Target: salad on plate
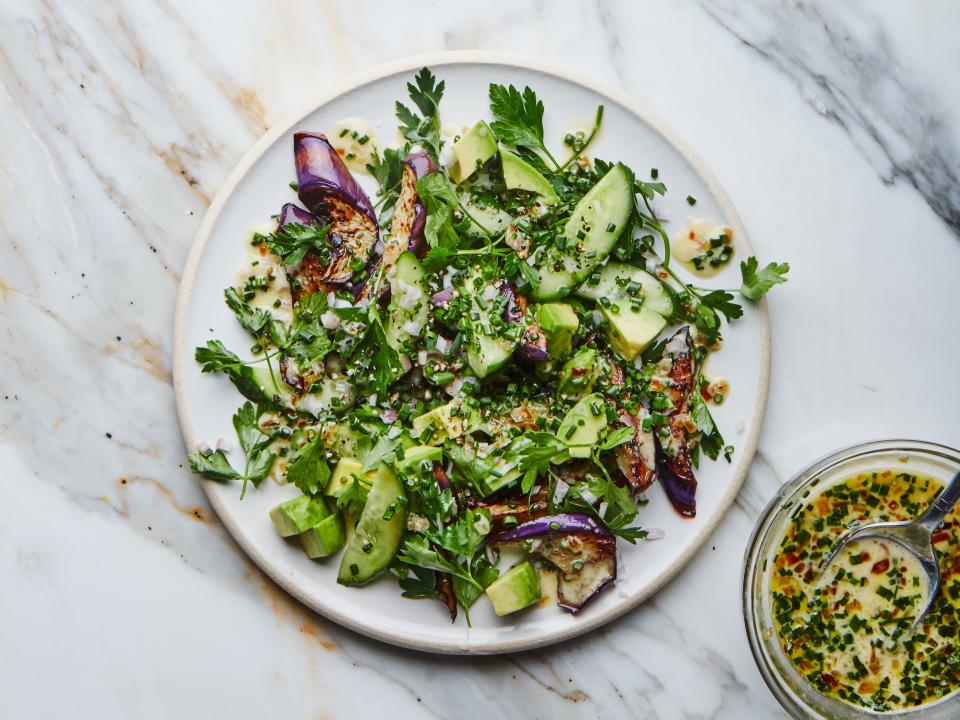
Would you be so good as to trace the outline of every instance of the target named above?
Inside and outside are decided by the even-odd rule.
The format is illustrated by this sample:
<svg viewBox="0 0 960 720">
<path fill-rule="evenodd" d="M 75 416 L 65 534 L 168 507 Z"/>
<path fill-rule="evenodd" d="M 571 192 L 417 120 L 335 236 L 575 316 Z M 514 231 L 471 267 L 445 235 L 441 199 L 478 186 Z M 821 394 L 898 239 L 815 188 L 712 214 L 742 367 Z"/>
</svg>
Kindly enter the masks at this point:
<svg viewBox="0 0 960 720">
<path fill-rule="evenodd" d="M 455 127 L 440 122 L 444 84 L 424 67 L 408 85 L 410 103 L 396 103 L 400 142 L 381 147 L 369 122 L 349 117 L 322 132 L 298 132 L 293 135 L 296 202 L 287 202 L 245 240 L 249 256 L 224 300 L 253 339 L 246 358 L 213 339 L 195 351 L 204 372 L 224 374 L 246 400 L 233 417 L 240 452 L 205 445 L 189 456 L 193 471 L 216 481 L 239 481 L 241 495 L 269 478 L 295 487 L 299 494 L 269 512 L 279 536 L 299 543 L 308 558 L 338 565 L 338 583 L 358 587 L 392 574 L 405 598 L 440 598 L 453 620 L 485 595 L 502 616 L 555 597 L 558 606 L 575 614 L 617 578 L 617 543 L 653 540 L 663 533 L 641 526 L 645 495 L 656 483 L 680 515 L 695 517 L 698 463 L 732 455 L 709 411 L 730 389 L 703 370 L 709 353 L 720 346 L 722 325 L 743 315 L 741 300 L 754 301 L 785 278 L 787 264 L 742 260 L 740 288 L 710 291 L 694 283 L 732 261 L 733 229 L 693 216 L 670 238 L 654 206 L 666 189 L 653 168 L 646 179 L 623 163 L 591 157 L 589 148 L 604 119 L 599 105 L 592 127 L 565 134 L 561 150 L 552 153 L 543 132 L 544 106 L 532 89 L 490 84 L 490 119 Z M 376 194 L 365 192 L 354 173 L 376 181 Z"/>
</svg>

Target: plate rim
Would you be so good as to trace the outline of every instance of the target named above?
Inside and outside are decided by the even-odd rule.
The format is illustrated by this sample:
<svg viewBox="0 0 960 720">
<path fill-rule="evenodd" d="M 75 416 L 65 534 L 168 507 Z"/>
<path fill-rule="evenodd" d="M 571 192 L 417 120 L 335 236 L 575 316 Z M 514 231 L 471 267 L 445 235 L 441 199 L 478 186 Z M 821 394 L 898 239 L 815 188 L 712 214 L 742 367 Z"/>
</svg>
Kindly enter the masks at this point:
<svg viewBox="0 0 960 720">
<path fill-rule="evenodd" d="M 427 67 L 466 64 L 500 65 L 539 72 L 579 85 L 615 102 L 661 135 L 689 164 L 708 187 L 747 253 L 753 254 L 753 248 L 736 208 L 712 171 L 677 132 L 652 111 L 619 88 L 607 86 L 568 69 L 511 53 L 474 50 L 439 52 L 406 56 L 356 73 L 330 89 L 314 95 L 273 124 L 238 161 L 214 196 L 194 237 L 182 271 L 173 323 L 172 372 L 177 415 L 186 450 L 198 445 L 187 409 L 186 375 L 189 364 L 184 353 L 187 313 L 199 264 L 212 231 L 229 197 L 263 153 L 306 116 L 342 95 L 386 77 Z M 298 588 L 256 548 L 226 504 L 210 489 L 221 484 L 199 477 L 204 494 L 234 542 L 274 583 L 311 610 L 347 629 L 394 646 L 431 653 L 459 655 L 489 655 L 523 651 L 560 643 L 599 628 L 632 610 L 659 591 L 683 569 L 707 541 L 730 508 L 744 482 L 756 451 L 768 401 L 771 364 L 771 338 L 766 297 L 756 303 L 760 339 L 757 395 L 748 432 L 742 444 L 729 486 L 721 497 L 716 511 L 693 537 L 688 547 L 647 587 L 604 611 L 583 616 L 572 626 L 513 641 L 509 636 L 493 641 L 419 639 L 357 621 Z"/>
</svg>

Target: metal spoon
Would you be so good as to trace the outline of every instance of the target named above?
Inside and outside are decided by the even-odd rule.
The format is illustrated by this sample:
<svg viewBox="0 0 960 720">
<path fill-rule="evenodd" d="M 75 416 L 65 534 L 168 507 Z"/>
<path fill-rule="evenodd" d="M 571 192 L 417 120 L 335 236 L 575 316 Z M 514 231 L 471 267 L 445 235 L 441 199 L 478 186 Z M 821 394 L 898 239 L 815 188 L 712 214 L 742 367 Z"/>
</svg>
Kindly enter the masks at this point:
<svg viewBox="0 0 960 720">
<path fill-rule="evenodd" d="M 914 621 L 915 628 L 933 604 L 940 586 L 940 571 L 932 540 L 932 534 L 938 527 L 960 498 L 960 472 L 958 472 L 934 502 L 918 519 L 911 521 L 881 522 L 864 525 L 848 529 L 840 538 L 821 567 L 821 574 L 828 568 L 842 548 L 852 541 L 868 538 L 881 538 L 897 543 L 916 557 L 928 578 L 929 591 L 925 605 Z"/>
</svg>

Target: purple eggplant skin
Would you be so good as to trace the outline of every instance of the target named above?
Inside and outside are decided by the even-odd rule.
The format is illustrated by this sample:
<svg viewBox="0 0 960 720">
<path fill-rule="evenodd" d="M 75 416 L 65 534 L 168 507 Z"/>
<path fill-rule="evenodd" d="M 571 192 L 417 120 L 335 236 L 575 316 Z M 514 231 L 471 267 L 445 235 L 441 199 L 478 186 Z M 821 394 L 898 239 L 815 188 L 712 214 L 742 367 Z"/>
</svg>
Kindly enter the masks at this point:
<svg viewBox="0 0 960 720">
<path fill-rule="evenodd" d="M 398 256 L 405 245 L 406 250 L 421 256 L 424 248 L 424 231 L 427 211 L 417 195 L 416 187 L 418 180 L 424 176 L 437 170 L 437 166 L 426 151 L 420 150 L 408 155 L 403 164 L 400 193 L 395 208 L 390 230 L 390 240 L 384 253 L 385 261 L 389 259 L 387 255 L 393 243 L 399 247 L 395 251 Z"/>
<path fill-rule="evenodd" d="M 299 132 L 294 135 L 294 151 L 300 200 L 315 217 L 318 225 L 329 225 L 327 257 L 321 258 L 316 250 L 309 251 L 300 266 L 290 274 L 299 281 L 297 296 L 306 293 L 330 290 L 330 285 L 339 286 L 348 284 L 354 274 L 357 260 L 367 265 L 379 234 L 379 229 L 372 204 L 325 136 L 318 133 Z"/>
<path fill-rule="evenodd" d="M 666 352 L 672 363 L 668 375 L 670 382 L 667 392 L 674 406 L 670 413 L 669 427 L 670 435 L 663 439 L 657 437 L 655 451 L 657 475 L 674 509 L 682 516 L 692 518 L 696 516 L 696 502 L 695 498 L 697 483 L 692 466 L 691 453 L 696 443 L 696 439 L 691 429 L 692 422 L 689 415 L 695 384 L 694 354 L 688 326 L 677 331 L 667 344 Z"/>
<path fill-rule="evenodd" d="M 580 514 L 559 514 L 531 520 L 511 529 L 496 533 L 489 541 L 495 544 L 513 544 L 525 541 L 539 541 L 530 551 L 542 557 L 559 570 L 558 587 L 558 606 L 576 615 L 594 597 L 615 580 L 617 575 L 616 540 L 610 532 L 592 517 Z"/>
<path fill-rule="evenodd" d="M 407 250 L 422 258 L 425 249 L 424 234 L 426 211 L 416 192 L 417 181 L 424 175 L 437 170 L 435 163 L 426 152 L 421 150 L 409 154 L 403 164 L 400 193 L 396 203 L 388 237 L 381 252 L 374 251 L 374 255 L 370 259 L 366 276 L 355 293 L 359 297 L 365 297 L 368 293 L 371 280 L 382 270 L 385 278 L 402 253 Z M 385 295 L 389 289 L 389 283 L 383 283 L 380 287 L 380 296 Z"/>
<path fill-rule="evenodd" d="M 292 203 L 284 203 L 278 216 L 278 230 L 290 225 L 296 224 L 309 226 L 316 224 L 316 218 L 309 212 Z"/>
<path fill-rule="evenodd" d="M 299 198 L 313 214 L 322 218 L 331 212 L 331 202 L 340 203 L 363 213 L 374 226 L 377 222 L 374 207 L 337 152 L 322 133 L 299 132 L 294 134 L 294 148 Z"/>
<path fill-rule="evenodd" d="M 525 298 L 520 294 L 508 283 L 502 283 L 501 292 L 506 296 L 507 301 L 503 317 L 505 322 L 517 324 L 526 324 L 526 329 L 515 350 L 516 355 L 521 359 L 533 362 L 542 362 L 548 360 L 548 351 L 546 337 L 543 331 L 532 315 L 527 312 L 527 303 Z"/>
</svg>

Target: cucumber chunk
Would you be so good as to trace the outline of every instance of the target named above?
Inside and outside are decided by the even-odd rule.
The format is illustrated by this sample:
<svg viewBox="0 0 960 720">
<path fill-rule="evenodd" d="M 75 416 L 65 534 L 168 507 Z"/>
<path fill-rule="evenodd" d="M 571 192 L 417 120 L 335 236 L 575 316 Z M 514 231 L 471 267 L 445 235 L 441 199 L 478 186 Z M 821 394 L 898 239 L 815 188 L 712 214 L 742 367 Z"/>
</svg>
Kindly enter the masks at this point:
<svg viewBox="0 0 960 720">
<path fill-rule="evenodd" d="M 539 265 L 540 282 L 532 296 L 538 300 L 549 300 L 564 296 L 579 286 L 591 271 L 609 255 L 628 222 L 634 206 L 633 176 L 627 167 L 618 163 L 585 194 L 575 207 L 564 229 L 564 250 L 552 245 L 546 252 Z"/>
<path fill-rule="evenodd" d="M 503 339 L 477 334 L 469 343 L 467 354 L 468 363 L 478 378 L 483 378 L 504 367 L 511 359 L 514 347 L 514 343 Z"/>
<path fill-rule="evenodd" d="M 419 260 L 411 252 L 403 252 L 398 258 L 390 275 L 391 297 L 387 320 L 384 331 L 387 342 L 391 347 L 402 352 L 406 344 L 419 333 L 411 333 L 410 328 L 415 325 L 422 329 L 429 320 L 429 309 L 428 304 L 429 296 L 426 281 L 426 274 Z M 407 298 L 413 294 L 419 295 L 412 303 Z"/>
<path fill-rule="evenodd" d="M 406 519 L 404 504 L 406 499 L 402 484 L 393 472 L 382 463 L 378 469 L 355 531 L 343 555 L 338 575 L 338 583 L 353 586 L 365 585 L 381 572 L 387 568 L 398 550 L 404 534 Z"/>
<path fill-rule="evenodd" d="M 592 273 L 576 291 L 578 297 L 598 301 L 602 298 L 621 305 L 629 305 L 631 300 L 640 299 L 643 306 L 648 308 L 665 317 L 669 317 L 673 312 L 673 302 L 661 282 L 644 270 L 620 262 L 611 262 L 602 268 Z"/>
<path fill-rule="evenodd" d="M 495 612 L 499 617 L 518 611 L 535 603 L 539 600 L 541 593 L 539 574 L 529 561 L 523 561 L 511 569 L 488 586 L 485 592 L 491 601 Z"/>
</svg>

